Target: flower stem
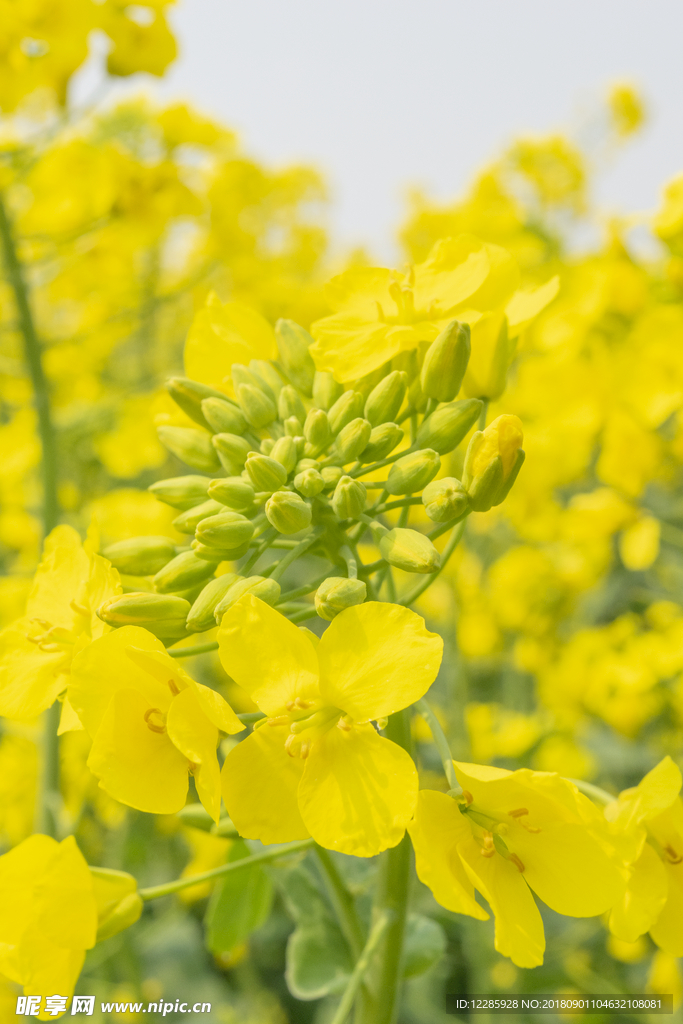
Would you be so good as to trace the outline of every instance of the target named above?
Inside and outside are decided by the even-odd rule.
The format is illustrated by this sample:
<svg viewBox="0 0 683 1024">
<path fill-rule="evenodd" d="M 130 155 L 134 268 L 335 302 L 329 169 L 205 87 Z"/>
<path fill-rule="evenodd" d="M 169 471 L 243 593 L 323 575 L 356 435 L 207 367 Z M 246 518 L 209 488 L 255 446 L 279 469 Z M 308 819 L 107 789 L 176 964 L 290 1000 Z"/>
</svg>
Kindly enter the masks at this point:
<svg viewBox="0 0 683 1024">
<path fill-rule="evenodd" d="M 489 405 L 489 399 L 485 397 L 482 397 L 481 400 L 483 403 L 482 411 L 481 411 L 478 423 L 478 430 L 482 431 L 485 429 Z"/>
<path fill-rule="evenodd" d="M 172 658 L 179 658 L 188 657 L 210 652 L 218 649 L 219 645 L 217 641 L 213 641 L 202 644 L 189 647 L 174 649 L 168 649 L 167 652 Z"/>
<path fill-rule="evenodd" d="M 334 1016 L 330 1024 L 343 1024 L 347 1019 L 376 949 L 390 923 L 391 917 L 390 912 L 385 912 L 377 920 L 372 927 L 366 943 L 350 977 Z"/>
<path fill-rule="evenodd" d="M 42 758 L 42 768 L 40 794 L 41 799 L 37 811 L 36 831 L 60 839 L 60 821 L 62 805 L 60 786 L 59 738 L 58 733 L 62 704 L 56 700 L 53 705 L 43 713 Z"/>
<path fill-rule="evenodd" d="M 460 787 L 455 774 L 452 755 L 448 741 L 435 714 L 425 699 L 423 698 L 414 703 L 415 708 L 428 724 L 436 747 L 451 791 L 459 791 Z"/>
<path fill-rule="evenodd" d="M 463 534 L 465 526 L 465 522 L 463 521 L 456 526 L 448 543 L 441 556 L 441 567 L 435 572 L 424 577 L 424 580 L 398 602 L 402 605 L 407 606 L 411 605 L 425 591 L 444 569 L 450 557 L 457 546 Z"/>
<path fill-rule="evenodd" d="M 286 570 L 290 565 L 307 551 L 317 540 L 321 532 L 318 527 L 308 536 L 302 540 L 279 561 L 275 569 L 271 574 L 270 578 L 277 581 L 282 578 Z"/>
<path fill-rule="evenodd" d="M 364 930 L 357 913 L 353 897 L 347 888 L 328 850 L 316 844 L 315 852 L 324 877 L 327 889 L 342 931 L 346 939 L 353 958 L 357 960 L 361 955 L 365 941 Z"/>
</svg>

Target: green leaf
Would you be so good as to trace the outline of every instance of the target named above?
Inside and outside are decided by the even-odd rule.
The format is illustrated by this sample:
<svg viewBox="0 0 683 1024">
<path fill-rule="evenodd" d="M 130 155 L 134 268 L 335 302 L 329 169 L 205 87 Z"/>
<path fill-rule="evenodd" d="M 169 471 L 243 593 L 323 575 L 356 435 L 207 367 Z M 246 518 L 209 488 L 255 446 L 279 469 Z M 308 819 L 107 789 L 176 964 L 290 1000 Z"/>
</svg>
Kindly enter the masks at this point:
<svg viewBox="0 0 683 1024">
<path fill-rule="evenodd" d="M 409 978 L 417 976 L 425 972 L 437 962 L 445 952 L 447 944 L 447 938 L 444 930 L 439 923 L 428 917 L 418 914 L 409 914 L 406 927 L 403 977 Z"/>
<path fill-rule="evenodd" d="M 230 950 L 247 939 L 250 934 L 265 922 L 272 906 L 273 888 L 269 877 L 260 865 L 256 864 L 224 877 L 216 887 L 210 899 L 205 920 L 207 946 L 212 953 L 219 954 Z M 251 851 L 241 839 L 233 844 L 229 853 L 228 862 L 238 861 L 251 856 Z"/>
</svg>

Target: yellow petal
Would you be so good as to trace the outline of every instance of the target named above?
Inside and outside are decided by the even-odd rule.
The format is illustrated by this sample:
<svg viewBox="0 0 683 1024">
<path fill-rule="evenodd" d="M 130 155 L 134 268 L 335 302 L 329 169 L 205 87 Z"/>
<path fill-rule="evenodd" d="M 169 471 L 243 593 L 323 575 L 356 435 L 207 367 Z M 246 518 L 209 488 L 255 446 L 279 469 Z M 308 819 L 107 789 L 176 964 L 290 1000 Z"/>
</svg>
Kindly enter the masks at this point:
<svg viewBox="0 0 683 1024">
<path fill-rule="evenodd" d="M 77 596 L 81 583 L 86 581 L 90 574 L 90 563 L 77 532 L 70 526 L 60 525 L 49 534 L 45 541 L 43 557 L 34 577 L 34 582 L 27 603 L 26 614 L 28 618 L 42 618 L 55 625 L 71 629 L 78 615 L 70 606 L 70 602 Z"/>
<path fill-rule="evenodd" d="M 683 864 L 673 865 L 666 863 L 665 868 L 668 884 L 668 892 L 666 904 L 657 920 L 650 930 L 650 934 L 653 940 L 664 952 L 676 957 L 683 957 Z"/>
<path fill-rule="evenodd" d="M 477 293 L 486 281 L 491 271 L 491 262 L 487 246 L 472 236 L 463 234 L 453 238 L 440 239 L 433 247 L 424 263 L 415 267 L 415 304 L 417 309 L 428 309 L 431 303 L 437 303 L 440 317 L 468 300 Z M 474 308 L 479 308 L 475 303 Z"/>
<path fill-rule="evenodd" d="M 196 314 L 186 340 L 184 358 L 187 377 L 218 387 L 230 376 L 233 362 L 247 364 L 253 359 L 277 359 L 277 348 L 273 328 L 258 312 L 237 302 L 221 303 L 215 293 L 211 293 L 204 308 Z"/>
<path fill-rule="evenodd" d="M 628 942 L 635 942 L 638 937 L 646 933 L 657 920 L 667 900 L 668 884 L 665 869 L 663 863 L 650 845 L 645 843 L 639 858 L 630 868 L 630 874 L 624 894 L 611 910 L 609 925 L 611 932 L 619 938 Z"/>
<path fill-rule="evenodd" d="M 72 835 L 59 844 L 54 857 L 44 873 L 37 881 L 34 892 L 37 912 L 36 923 L 48 940 L 60 947 L 70 949 L 88 949 L 95 945 L 97 926 L 97 910 L 91 875 L 87 864 Z"/>
<path fill-rule="evenodd" d="M 558 292 L 560 283 L 559 276 L 555 275 L 544 284 L 534 289 L 516 291 L 505 308 L 511 338 L 515 337 L 554 299 Z"/>
<path fill-rule="evenodd" d="M 220 661 L 226 672 L 247 691 L 259 708 L 267 714 L 273 715 L 284 709 L 286 703 L 299 698 L 312 702 L 318 698 L 318 664 L 315 650 L 299 629 L 282 615 L 259 599 L 247 593 L 224 615 L 218 635 Z"/>
<path fill-rule="evenodd" d="M 357 721 L 381 718 L 406 707 L 423 696 L 436 677 L 441 662 L 443 643 L 440 637 L 427 631 L 422 618 L 410 610 L 398 605 L 376 602 L 370 602 L 344 610 L 336 617 L 325 632 L 318 647 L 321 692 L 326 702 L 343 710 Z"/>
<path fill-rule="evenodd" d="M 545 940 L 542 920 L 532 894 L 515 864 L 496 854 L 491 857 L 484 857 L 478 844 L 472 837 L 458 844 L 458 851 L 470 880 L 488 902 L 495 916 L 495 947 L 498 952 L 509 957 L 518 967 L 531 968 L 542 964 L 545 945 Z"/>
<path fill-rule="evenodd" d="M 17 952 L 17 963 L 25 993 L 44 996 L 57 993 L 70 998 L 81 972 L 85 957 L 85 951 L 61 948 L 49 941 L 37 927 L 33 927 L 27 933 Z M 42 1010 L 39 1019 L 48 1021 L 57 1019 Z"/>
<path fill-rule="evenodd" d="M 384 267 L 352 267 L 331 279 L 324 287 L 325 298 L 332 309 L 336 312 L 344 310 L 360 314 L 367 319 L 378 319 L 377 302 L 388 313 L 395 313 L 395 305 L 389 290 L 391 283 L 395 280 L 400 283 L 404 276 Z"/>
<path fill-rule="evenodd" d="M 637 787 L 623 792 L 618 800 L 609 805 L 606 811 L 606 816 L 609 820 L 617 822 L 619 827 L 627 831 L 632 829 L 642 821 L 651 820 L 669 808 L 676 802 L 681 789 L 682 780 L 681 771 L 668 754 L 641 780 Z"/>
<path fill-rule="evenodd" d="M 309 834 L 302 820 L 297 803 L 297 793 L 303 770 L 303 761 L 287 756 L 284 745 L 287 734 L 287 727 L 263 725 L 232 749 L 226 758 L 221 774 L 223 797 L 227 811 L 241 836 L 268 844 L 307 838 Z"/>
<path fill-rule="evenodd" d="M 555 773 L 519 769 L 513 772 L 505 769 L 481 765 L 454 762 L 457 778 L 463 788 L 472 794 L 476 806 L 504 820 L 509 820 L 509 812 L 525 807 L 530 813 L 524 821 L 535 827 L 559 821 L 573 821 L 579 823 L 584 820 L 583 815 L 597 814 L 596 821 L 601 817 L 589 800 L 577 791 L 575 786 Z"/>
<path fill-rule="evenodd" d="M 40 650 L 37 645 L 27 639 L 26 634 L 31 627 L 29 619 L 22 619 L 8 626 L 0 632 L 0 715 L 15 720 L 33 719 L 50 706 L 67 685 L 68 677 L 63 671 L 68 668 L 68 660 L 63 651 L 51 652 Z"/>
<path fill-rule="evenodd" d="M 201 684 L 193 682 L 193 688 L 202 710 L 208 719 L 221 731 L 231 735 L 244 730 L 245 726 L 222 696 L 214 690 Z"/>
<path fill-rule="evenodd" d="M 197 767 L 194 772 L 195 782 L 198 794 L 203 805 L 212 818 L 217 822 L 220 816 L 220 773 L 216 753 L 218 738 L 218 729 L 205 714 L 194 688 L 186 688 L 173 699 L 168 712 L 166 725 L 169 738 L 182 754 Z"/>
<path fill-rule="evenodd" d="M 42 877 L 60 849 L 55 839 L 37 833 L 29 837 L 0 858 L 0 945 L 15 945 L 38 912 L 36 901 L 34 895 L 34 886 L 37 880 Z"/>
<path fill-rule="evenodd" d="M 95 736 L 87 765 L 99 779 L 101 788 L 114 798 L 136 809 L 153 813 L 174 814 L 184 805 L 188 787 L 188 762 L 164 733 L 155 732 L 148 728 L 144 715 L 153 706 L 138 690 L 121 689 L 114 694 Z"/>
<path fill-rule="evenodd" d="M 417 772 L 409 755 L 398 745 L 378 735 L 372 725 L 360 725 L 347 732 L 335 727 L 313 742 L 299 788 L 299 805 L 302 818 L 311 835 L 323 846 L 349 854 L 368 857 L 394 846 L 400 841 L 415 810 L 418 787 Z"/>
<path fill-rule="evenodd" d="M 309 350 L 318 370 L 332 372 L 337 380 L 343 383 L 354 380 L 371 372 L 407 348 L 416 347 L 420 340 L 428 340 L 411 325 L 390 325 L 375 319 L 369 320 L 363 316 L 347 312 L 341 312 L 317 321 L 310 327 L 315 341 Z"/>
<path fill-rule="evenodd" d="M 84 728 L 79 718 L 70 703 L 67 696 L 65 694 L 62 702 L 58 732 L 60 736 L 72 731 L 82 731 Z"/>
<path fill-rule="evenodd" d="M 415 817 L 408 827 L 415 852 L 417 874 L 421 881 L 429 887 L 438 903 L 446 909 L 482 920 L 488 919 L 489 915 L 476 901 L 473 886 L 465 871 L 457 851 L 457 844 L 471 835 L 470 826 L 453 799 L 442 793 L 428 790 L 420 790 Z"/>
</svg>

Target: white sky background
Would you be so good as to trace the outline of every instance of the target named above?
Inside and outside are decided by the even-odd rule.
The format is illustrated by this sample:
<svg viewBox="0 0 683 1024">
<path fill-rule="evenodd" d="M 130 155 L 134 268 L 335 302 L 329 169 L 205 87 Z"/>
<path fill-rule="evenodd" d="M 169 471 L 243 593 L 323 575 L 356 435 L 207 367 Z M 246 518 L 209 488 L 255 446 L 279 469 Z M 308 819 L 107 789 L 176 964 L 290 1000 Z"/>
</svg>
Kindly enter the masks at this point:
<svg viewBox="0 0 683 1024">
<path fill-rule="evenodd" d="M 441 201 L 460 195 L 479 167 L 498 154 L 515 135 L 543 133 L 557 129 L 577 130 L 597 105 L 611 81 L 627 78 L 641 86 L 650 109 L 651 123 L 600 176 L 596 199 L 605 210 L 649 210 L 657 206 L 662 184 L 683 169 L 683 3 L 679 0 L 180 0 L 171 15 L 181 47 L 181 56 L 162 83 L 140 75 L 116 91 L 146 90 L 165 100 L 183 98 L 239 132 L 245 151 L 272 166 L 302 161 L 319 166 L 329 182 L 332 204 L 329 224 L 335 248 L 365 244 L 377 257 L 395 257 L 395 231 L 404 218 L 408 188 L 416 184 Z M 93 83 L 88 69 L 77 84 L 77 98 Z"/>
</svg>

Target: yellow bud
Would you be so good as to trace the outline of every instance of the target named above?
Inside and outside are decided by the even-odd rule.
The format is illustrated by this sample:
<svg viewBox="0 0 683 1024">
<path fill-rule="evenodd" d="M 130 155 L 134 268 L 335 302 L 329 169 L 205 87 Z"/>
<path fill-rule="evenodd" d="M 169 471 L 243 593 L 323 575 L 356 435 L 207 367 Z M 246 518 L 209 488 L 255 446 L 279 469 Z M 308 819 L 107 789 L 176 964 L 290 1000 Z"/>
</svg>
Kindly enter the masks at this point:
<svg viewBox="0 0 683 1024">
<path fill-rule="evenodd" d="M 504 414 L 495 419 L 484 431 L 477 431 L 471 438 L 465 458 L 462 482 L 469 496 L 472 508 L 476 511 L 486 511 L 504 500 L 518 474 L 524 459 L 524 453 L 521 447 L 523 440 L 523 430 L 521 421 L 516 415 Z"/>
</svg>

